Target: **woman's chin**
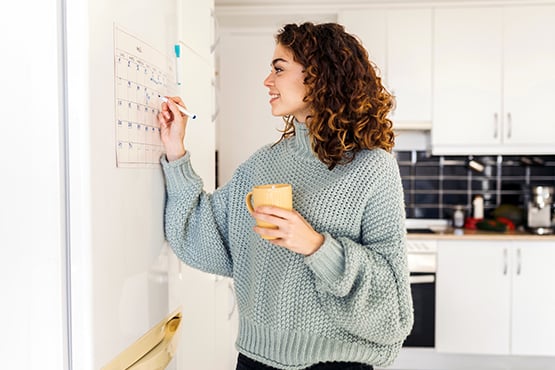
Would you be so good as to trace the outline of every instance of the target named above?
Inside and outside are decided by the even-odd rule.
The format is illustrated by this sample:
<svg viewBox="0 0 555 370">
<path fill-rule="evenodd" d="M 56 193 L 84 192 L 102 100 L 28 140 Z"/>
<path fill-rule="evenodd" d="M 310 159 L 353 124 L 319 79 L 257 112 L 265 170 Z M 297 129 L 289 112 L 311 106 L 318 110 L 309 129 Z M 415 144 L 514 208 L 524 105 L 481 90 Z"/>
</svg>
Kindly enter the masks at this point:
<svg viewBox="0 0 555 370">
<path fill-rule="evenodd" d="M 288 114 L 284 113 L 281 111 L 277 109 L 272 109 L 271 112 L 272 115 L 276 117 L 280 117 Z"/>
</svg>

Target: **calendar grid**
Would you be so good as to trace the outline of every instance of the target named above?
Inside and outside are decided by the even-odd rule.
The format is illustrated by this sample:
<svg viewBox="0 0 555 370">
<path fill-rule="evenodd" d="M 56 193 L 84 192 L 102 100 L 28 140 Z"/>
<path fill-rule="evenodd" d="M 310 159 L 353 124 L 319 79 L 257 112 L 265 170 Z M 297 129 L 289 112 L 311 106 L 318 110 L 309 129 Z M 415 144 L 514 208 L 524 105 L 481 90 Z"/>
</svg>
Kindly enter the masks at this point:
<svg viewBox="0 0 555 370">
<path fill-rule="evenodd" d="M 172 63 L 161 53 L 136 37 L 116 26 L 114 30 L 115 34 L 115 50 L 114 54 L 115 78 L 115 115 L 116 137 L 116 162 L 118 167 L 146 167 L 159 166 L 159 159 L 163 152 L 163 147 L 160 137 L 160 126 L 157 119 L 160 105 L 158 95 L 166 95 L 169 83 L 169 78 L 172 74 Z"/>
</svg>

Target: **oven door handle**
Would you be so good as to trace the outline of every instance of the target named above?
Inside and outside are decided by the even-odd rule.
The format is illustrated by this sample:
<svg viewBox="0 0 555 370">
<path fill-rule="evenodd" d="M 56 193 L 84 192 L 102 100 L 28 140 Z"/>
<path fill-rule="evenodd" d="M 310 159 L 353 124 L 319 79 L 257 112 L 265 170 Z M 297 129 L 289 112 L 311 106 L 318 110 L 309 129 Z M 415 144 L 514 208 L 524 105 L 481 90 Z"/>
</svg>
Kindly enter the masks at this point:
<svg viewBox="0 0 555 370">
<path fill-rule="evenodd" d="M 435 274 L 427 274 L 425 275 L 410 275 L 409 279 L 410 283 L 411 284 L 415 284 L 434 283 L 435 281 Z"/>
</svg>

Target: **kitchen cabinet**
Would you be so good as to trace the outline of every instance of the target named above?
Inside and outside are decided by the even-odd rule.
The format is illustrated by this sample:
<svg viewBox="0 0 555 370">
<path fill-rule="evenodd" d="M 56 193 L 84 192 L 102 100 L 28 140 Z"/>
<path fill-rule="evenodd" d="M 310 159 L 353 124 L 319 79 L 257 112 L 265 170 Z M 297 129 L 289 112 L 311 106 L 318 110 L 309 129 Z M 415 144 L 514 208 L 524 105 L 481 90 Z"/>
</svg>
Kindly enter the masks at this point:
<svg viewBox="0 0 555 370">
<path fill-rule="evenodd" d="M 485 354 L 508 354 L 510 327 L 510 284 L 505 265 L 507 257 L 506 243 L 468 242 L 454 241 L 442 242 L 438 243 L 438 257 L 436 291 L 436 349 L 440 352 L 451 352 Z"/>
<path fill-rule="evenodd" d="M 233 280 L 227 277 L 215 276 L 215 288 L 216 304 L 215 308 L 216 312 L 215 321 L 215 348 L 214 352 L 218 356 L 213 356 L 215 360 L 212 369 L 235 369 L 237 360 L 238 353 L 235 344 L 238 333 L 238 310 Z"/>
<path fill-rule="evenodd" d="M 184 264 L 173 252 L 169 251 L 168 259 L 169 263 L 168 283 L 169 287 L 169 302 L 171 307 L 182 307 L 183 314 L 181 332 L 175 357 L 175 365 L 176 369 L 191 370 L 195 369 L 204 370 L 215 369 L 218 361 L 213 354 L 216 349 L 216 331 L 218 320 L 215 312 L 219 302 L 215 294 L 214 276 L 194 269 Z"/>
<path fill-rule="evenodd" d="M 555 318 L 552 313 L 555 302 L 555 271 L 552 267 L 555 256 L 555 241 L 467 241 L 456 240 L 438 242 L 436 297 L 436 348 L 438 352 L 478 354 L 555 356 Z"/>
<path fill-rule="evenodd" d="M 181 305 L 183 313 L 182 326 L 175 363 L 176 368 L 182 370 L 196 370 L 235 369 L 237 356 L 235 342 L 238 331 L 238 313 L 232 279 L 205 273 L 190 267 L 180 261 L 175 255 L 171 254 L 169 258 L 169 284 L 170 288 L 169 301 L 173 308 Z"/>
<path fill-rule="evenodd" d="M 179 29 L 180 40 L 189 48 L 205 60 L 212 62 L 212 57 L 215 41 L 216 24 L 214 16 L 214 0 L 195 1 L 191 0 L 177 1 L 181 21 L 178 25 Z"/>
<path fill-rule="evenodd" d="M 553 269 L 553 261 L 555 261 L 555 242 L 536 245 L 518 246 L 513 249 L 514 267 L 512 285 L 512 317 L 511 326 L 512 332 L 511 353 L 518 355 L 544 355 L 555 356 L 555 319 L 553 315 L 555 304 L 555 269 Z"/>
<path fill-rule="evenodd" d="M 432 24 L 432 10 L 428 8 L 389 9 L 372 8 L 368 9 L 346 10 L 339 12 L 338 19 L 346 27 L 347 31 L 359 37 L 367 49 L 371 60 L 375 63 L 381 74 L 385 86 L 396 96 L 396 108 L 390 116 L 394 124 L 394 129 L 429 129 L 431 125 L 431 99 Z"/>
<path fill-rule="evenodd" d="M 555 152 L 555 74 L 553 70 L 555 59 L 555 5 L 540 5 L 518 6 L 510 6 L 438 8 L 434 10 L 433 107 L 432 152 L 438 154 L 551 154 Z"/>
</svg>

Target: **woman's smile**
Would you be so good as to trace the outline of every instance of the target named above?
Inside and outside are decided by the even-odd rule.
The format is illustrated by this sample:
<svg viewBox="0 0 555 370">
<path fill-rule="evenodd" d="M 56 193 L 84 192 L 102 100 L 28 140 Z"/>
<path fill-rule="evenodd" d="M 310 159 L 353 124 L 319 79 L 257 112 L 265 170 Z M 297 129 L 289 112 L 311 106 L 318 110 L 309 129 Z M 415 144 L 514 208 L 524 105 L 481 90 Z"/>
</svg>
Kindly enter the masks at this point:
<svg viewBox="0 0 555 370">
<path fill-rule="evenodd" d="M 271 104 L 277 100 L 278 98 L 279 100 L 280 95 L 275 93 L 270 93 L 270 101 L 269 99 L 270 104 Z"/>
</svg>

